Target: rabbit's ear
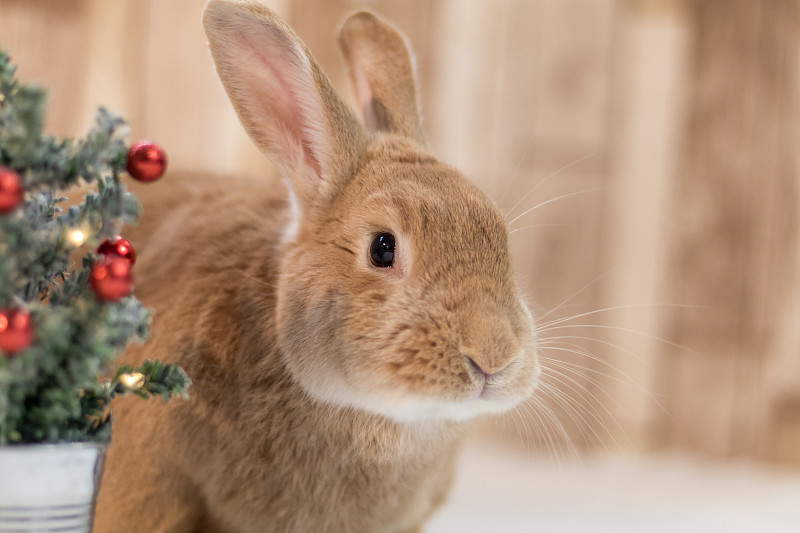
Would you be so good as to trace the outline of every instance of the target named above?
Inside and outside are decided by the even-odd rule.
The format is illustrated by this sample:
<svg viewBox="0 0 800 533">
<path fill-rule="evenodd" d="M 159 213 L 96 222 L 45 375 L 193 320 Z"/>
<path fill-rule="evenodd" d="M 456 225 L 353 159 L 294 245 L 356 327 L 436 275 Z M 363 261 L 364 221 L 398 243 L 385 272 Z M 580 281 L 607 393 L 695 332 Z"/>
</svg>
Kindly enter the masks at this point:
<svg viewBox="0 0 800 533">
<path fill-rule="evenodd" d="M 391 26 L 370 13 L 362 11 L 351 15 L 340 29 L 339 42 L 349 67 L 351 80 L 355 89 L 364 124 L 369 132 L 382 131 L 397 133 L 413 139 L 424 146 L 425 142 L 418 106 L 413 63 L 411 54 L 402 35 Z"/>
<path fill-rule="evenodd" d="M 252 140 L 290 180 L 291 185 L 305 207 L 315 204 L 320 196 L 336 188 L 336 182 L 351 175 L 366 144 L 366 134 L 355 116 L 336 94 L 329 81 L 295 33 L 268 8 L 248 0 L 209 0 L 203 15 L 203 22 L 218 75 L 242 123 Z"/>
</svg>

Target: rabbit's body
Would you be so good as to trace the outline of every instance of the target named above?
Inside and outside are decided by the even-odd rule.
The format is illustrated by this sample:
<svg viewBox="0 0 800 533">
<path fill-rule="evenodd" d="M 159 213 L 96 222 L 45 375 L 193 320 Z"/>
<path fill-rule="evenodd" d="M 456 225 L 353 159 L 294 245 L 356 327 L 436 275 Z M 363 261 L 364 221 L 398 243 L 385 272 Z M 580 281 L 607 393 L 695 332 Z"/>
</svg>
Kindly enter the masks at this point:
<svg viewBox="0 0 800 533">
<path fill-rule="evenodd" d="M 452 476 L 455 452 L 464 429 L 459 422 L 397 423 L 379 415 L 334 407 L 311 399 L 289 376 L 275 342 L 274 309 L 280 239 L 289 217 L 285 188 L 274 181 L 170 174 L 170 188 L 132 186 L 146 210 L 141 225 L 126 232 L 139 253 L 136 266 L 137 297 L 156 311 L 151 337 L 145 346 L 131 346 L 123 362 L 133 364 L 154 356 L 182 364 L 193 378 L 191 401 L 164 404 L 123 398 L 115 402 L 114 444 L 110 449 L 95 525 L 95 531 L 202 532 L 401 532 L 421 522 L 443 500 Z"/>
<path fill-rule="evenodd" d="M 459 173 L 427 153 L 417 110 L 411 59 L 398 32 L 368 13 L 356 14 L 345 23 L 340 36 L 363 115 L 361 124 L 341 101 L 298 37 L 270 11 L 248 0 L 210 0 L 203 19 L 217 71 L 247 132 L 276 166 L 286 186 L 262 177 L 256 180 L 168 175 L 164 184 L 137 188 L 145 208 L 141 226 L 128 235 L 138 251 L 136 295 L 156 312 L 149 344 L 133 348 L 124 356 L 133 364 L 147 356 L 180 363 L 194 380 L 190 400 L 162 406 L 121 400 L 116 403 L 114 436 L 98 502 L 97 531 L 233 532 L 415 532 L 445 497 L 467 420 L 479 414 L 509 410 L 532 394 L 539 372 L 532 321 L 511 276 L 507 228 L 497 208 Z"/>
</svg>

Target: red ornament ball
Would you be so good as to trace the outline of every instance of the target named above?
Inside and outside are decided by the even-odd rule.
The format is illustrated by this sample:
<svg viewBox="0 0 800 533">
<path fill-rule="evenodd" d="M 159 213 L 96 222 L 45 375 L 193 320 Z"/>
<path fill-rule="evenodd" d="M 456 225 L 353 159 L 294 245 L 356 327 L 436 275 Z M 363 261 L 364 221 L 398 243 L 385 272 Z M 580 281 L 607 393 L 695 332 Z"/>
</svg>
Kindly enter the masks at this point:
<svg viewBox="0 0 800 533">
<path fill-rule="evenodd" d="M 29 313 L 22 309 L 0 309 L 0 351 L 10 356 L 14 355 L 28 347 L 31 343 L 33 338 L 33 324 Z"/>
<path fill-rule="evenodd" d="M 136 255 L 135 251 L 130 242 L 120 236 L 115 236 L 114 238 L 105 240 L 101 243 L 97 250 L 97 253 L 107 256 L 118 256 L 127 259 L 131 265 L 135 265 Z"/>
<path fill-rule="evenodd" d="M 131 291 L 133 284 L 132 266 L 130 261 L 123 257 L 115 255 L 107 255 L 96 262 L 93 266 L 91 271 L 89 280 L 93 291 L 100 300 L 111 302 L 119 299 L 128 295 Z"/>
<path fill-rule="evenodd" d="M 127 172 L 136 180 L 142 182 L 151 182 L 160 178 L 163 174 L 167 165 L 167 158 L 165 152 L 155 143 L 148 141 L 140 141 L 130 147 L 127 157 Z"/>
<path fill-rule="evenodd" d="M 20 177 L 14 170 L 0 166 L 0 214 L 4 214 L 9 212 L 16 208 L 23 200 L 24 191 Z"/>
</svg>

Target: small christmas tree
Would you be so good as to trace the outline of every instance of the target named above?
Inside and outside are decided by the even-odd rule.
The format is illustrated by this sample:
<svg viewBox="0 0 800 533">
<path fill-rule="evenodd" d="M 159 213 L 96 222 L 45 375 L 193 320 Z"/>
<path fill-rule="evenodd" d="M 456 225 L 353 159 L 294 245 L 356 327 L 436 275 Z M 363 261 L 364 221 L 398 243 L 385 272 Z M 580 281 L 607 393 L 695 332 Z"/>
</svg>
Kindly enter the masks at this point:
<svg viewBox="0 0 800 533">
<path fill-rule="evenodd" d="M 158 395 L 165 399 L 185 392 L 191 382 L 180 367 L 147 360 L 140 368 L 122 367 L 109 380 L 109 365 L 132 339 L 146 340 L 151 315 L 130 292 L 132 287 L 131 269 L 136 257 L 129 243 L 117 236 L 123 223 L 135 223 L 140 210 L 135 197 L 126 190 L 119 176 L 126 170 L 141 182 L 157 179 L 166 165 L 163 153 L 154 144 L 139 144 L 128 150 L 123 140 L 128 128 L 122 119 L 100 108 L 94 128 L 80 141 L 61 140 L 42 134 L 45 95 L 42 90 L 18 83 L 7 53 L 0 49 L 0 445 L 27 442 L 87 441 L 108 439 L 110 433 L 109 404 L 114 395 L 132 392 L 144 397 Z M 85 196 L 80 204 L 62 210 L 60 192 L 87 183 L 98 188 Z"/>
</svg>

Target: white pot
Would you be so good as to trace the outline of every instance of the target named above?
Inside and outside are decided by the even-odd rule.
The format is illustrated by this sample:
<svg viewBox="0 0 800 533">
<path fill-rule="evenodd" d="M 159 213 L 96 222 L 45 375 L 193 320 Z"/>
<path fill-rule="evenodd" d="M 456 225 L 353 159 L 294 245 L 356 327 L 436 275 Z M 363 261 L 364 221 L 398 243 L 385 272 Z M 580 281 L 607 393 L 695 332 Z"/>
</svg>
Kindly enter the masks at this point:
<svg viewBox="0 0 800 533">
<path fill-rule="evenodd" d="M 92 526 L 94 504 L 102 472 L 106 443 L 64 443 L 58 444 L 11 445 L 0 447 L 0 533 L 54 532 L 65 533 L 90 533 Z"/>
</svg>

